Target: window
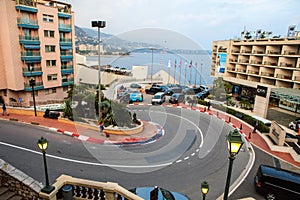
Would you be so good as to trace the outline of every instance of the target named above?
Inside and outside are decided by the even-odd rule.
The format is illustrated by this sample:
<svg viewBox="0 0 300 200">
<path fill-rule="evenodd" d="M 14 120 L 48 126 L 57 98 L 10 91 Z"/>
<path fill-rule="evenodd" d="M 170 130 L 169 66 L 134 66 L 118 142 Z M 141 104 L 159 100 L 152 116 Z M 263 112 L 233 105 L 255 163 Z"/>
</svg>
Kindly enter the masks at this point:
<svg viewBox="0 0 300 200">
<path fill-rule="evenodd" d="M 45 95 L 48 95 L 49 93 L 49 89 L 45 89 Z"/>
<path fill-rule="evenodd" d="M 49 67 L 55 67 L 56 65 L 56 60 L 46 60 L 46 66 Z"/>
<path fill-rule="evenodd" d="M 44 30 L 44 37 L 52 37 L 53 39 L 54 35 L 54 31 L 48 30 Z"/>
<path fill-rule="evenodd" d="M 56 93 L 56 88 L 53 88 L 52 91 L 52 93 Z"/>
<path fill-rule="evenodd" d="M 54 16 L 52 15 L 43 14 L 43 21 L 46 22 L 53 22 L 54 20 L 53 21 Z"/>
<path fill-rule="evenodd" d="M 63 87 L 63 91 L 65 92 L 68 91 L 68 87 L 66 86 L 67 87 Z"/>
<path fill-rule="evenodd" d="M 52 81 L 57 80 L 57 74 L 49 74 L 48 76 L 47 74 L 47 79 L 48 81 Z"/>
<path fill-rule="evenodd" d="M 45 52 L 55 52 L 55 45 L 45 45 Z"/>
</svg>

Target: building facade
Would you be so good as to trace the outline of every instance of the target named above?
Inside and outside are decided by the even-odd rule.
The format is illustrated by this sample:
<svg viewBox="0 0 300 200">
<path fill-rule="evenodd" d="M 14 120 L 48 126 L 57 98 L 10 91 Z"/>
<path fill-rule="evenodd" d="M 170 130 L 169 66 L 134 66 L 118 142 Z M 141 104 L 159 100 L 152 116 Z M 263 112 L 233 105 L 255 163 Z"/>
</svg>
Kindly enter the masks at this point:
<svg viewBox="0 0 300 200">
<path fill-rule="evenodd" d="M 218 77 L 222 76 L 224 80 L 231 83 L 235 86 L 233 92 L 238 95 L 242 94 L 244 88 L 251 88 L 255 90 L 255 98 L 254 111 L 258 116 L 266 117 L 268 107 L 270 103 L 293 112 L 300 112 L 299 106 L 300 102 L 300 95 L 299 91 L 300 87 L 300 37 L 296 35 L 292 37 L 278 38 L 272 38 L 240 40 L 213 41 L 212 51 L 211 76 Z"/>
<path fill-rule="evenodd" d="M 75 52 L 74 35 L 74 17 L 70 4 L 56 1 L 40 0 L 1 0 L 0 5 L 0 95 L 6 104 L 28 106 L 33 105 L 32 91 L 35 91 L 36 104 L 45 104 L 62 102 L 67 93 L 68 87 L 74 83 Z"/>
</svg>

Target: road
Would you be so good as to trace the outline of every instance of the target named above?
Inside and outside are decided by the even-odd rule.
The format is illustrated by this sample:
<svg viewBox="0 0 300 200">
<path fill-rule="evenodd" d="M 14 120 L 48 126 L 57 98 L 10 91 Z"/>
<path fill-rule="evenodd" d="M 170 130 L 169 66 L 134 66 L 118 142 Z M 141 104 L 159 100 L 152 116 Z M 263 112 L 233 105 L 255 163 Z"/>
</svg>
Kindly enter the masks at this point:
<svg viewBox="0 0 300 200">
<path fill-rule="evenodd" d="M 151 186 L 157 185 L 164 188 L 186 194 L 192 199 L 201 199 L 200 186 L 202 181 L 207 180 L 210 185 L 210 194 L 206 199 L 215 199 L 223 194 L 228 164 L 228 155 L 225 136 L 233 128 L 215 117 L 202 113 L 185 109 L 176 109 L 159 106 L 132 107 L 140 119 L 147 120 L 161 124 L 165 131 L 165 135 L 155 143 L 139 146 L 120 147 L 82 142 L 70 137 L 50 132 L 44 129 L 28 125 L 19 124 L 15 122 L 0 121 L 0 157 L 32 177 L 39 181 L 44 182 L 44 175 L 42 159 L 36 143 L 41 136 L 46 137 L 49 141 L 49 148 L 47 152 L 49 175 L 51 183 L 61 174 L 67 174 L 75 177 L 95 180 L 104 182 L 108 181 L 117 182 L 122 186 L 127 188 Z M 236 179 L 242 172 L 249 160 L 248 148 L 244 148 L 236 159 L 232 176 L 232 180 Z"/>
</svg>

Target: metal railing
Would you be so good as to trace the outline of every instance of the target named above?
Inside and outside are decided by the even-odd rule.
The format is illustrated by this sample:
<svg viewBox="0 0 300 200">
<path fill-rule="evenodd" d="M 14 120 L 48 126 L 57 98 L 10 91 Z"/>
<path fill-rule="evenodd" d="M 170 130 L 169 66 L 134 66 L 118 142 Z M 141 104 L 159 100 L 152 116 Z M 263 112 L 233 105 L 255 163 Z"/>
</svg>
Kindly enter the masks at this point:
<svg viewBox="0 0 300 200">
<path fill-rule="evenodd" d="M 56 189 L 49 194 L 44 193 L 40 193 L 40 197 L 49 200 L 54 200 L 63 198 L 63 190 L 64 186 L 71 186 L 71 193 L 74 199 L 87 199 L 110 200 L 142 200 L 144 199 L 130 192 L 116 183 L 108 182 L 106 183 L 88 180 L 76 178 L 70 177 L 72 176 L 61 175 L 56 181 L 53 185 Z"/>
</svg>

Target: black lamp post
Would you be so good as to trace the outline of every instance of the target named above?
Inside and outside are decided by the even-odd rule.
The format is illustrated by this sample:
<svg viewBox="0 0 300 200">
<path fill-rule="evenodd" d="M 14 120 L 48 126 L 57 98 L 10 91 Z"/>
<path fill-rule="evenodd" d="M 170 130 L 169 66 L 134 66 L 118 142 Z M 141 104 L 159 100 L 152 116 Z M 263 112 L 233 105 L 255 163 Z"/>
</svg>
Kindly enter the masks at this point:
<svg viewBox="0 0 300 200">
<path fill-rule="evenodd" d="M 100 32 L 100 28 L 104 28 L 106 26 L 106 22 L 104 21 L 92 21 L 91 23 L 92 27 L 97 27 L 98 29 L 98 68 L 99 66 L 98 71 L 99 89 L 98 87 L 99 93 L 99 98 L 98 107 L 99 115 L 100 117 L 100 112 L 101 96 L 101 75 L 100 58 L 100 40 L 101 42 L 100 37 L 101 39 Z"/>
<path fill-rule="evenodd" d="M 35 79 L 31 78 L 29 81 L 29 83 L 32 89 L 33 102 L 34 106 L 34 111 L 36 117 L 37 115 L 36 110 L 35 95 L 34 87 L 36 84 Z"/>
<path fill-rule="evenodd" d="M 203 198 L 203 200 L 207 199 L 206 198 L 206 196 L 209 190 L 209 185 L 207 181 L 205 181 L 201 183 L 201 190 Z"/>
<path fill-rule="evenodd" d="M 151 84 L 152 86 L 152 82 L 153 70 L 153 61 L 154 63 L 153 58 L 153 51 L 157 49 L 154 48 L 150 48 L 150 49 L 152 52 L 152 59 L 151 70 L 150 74 L 151 72 Z"/>
<path fill-rule="evenodd" d="M 48 175 L 46 159 L 46 150 L 48 147 L 48 142 L 45 138 L 41 137 L 38 141 L 37 144 L 40 150 L 42 151 L 43 155 L 44 167 L 45 171 L 46 185 L 45 187 L 40 190 L 43 192 L 49 194 L 56 188 L 54 187 L 53 186 L 49 184 L 49 180 Z"/>
<path fill-rule="evenodd" d="M 224 196 L 224 200 L 226 200 L 228 199 L 228 195 L 230 184 L 231 175 L 233 163 L 234 160 L 236 155 L 238 154 L 244 142 L 243 143 L 242 137 L 238 130 L 236 129 L 235 128 L 232 132 L 231 130 L 227 136 L 227 140 L 228 150 L 230 154 L 229 159 L 229 165 L 227 177 L 225 191 Z"/>
</svg>

